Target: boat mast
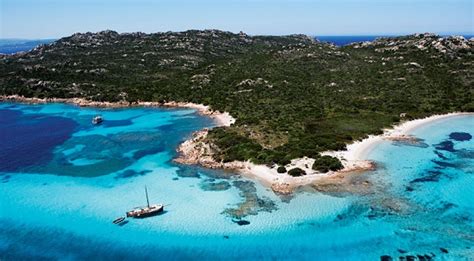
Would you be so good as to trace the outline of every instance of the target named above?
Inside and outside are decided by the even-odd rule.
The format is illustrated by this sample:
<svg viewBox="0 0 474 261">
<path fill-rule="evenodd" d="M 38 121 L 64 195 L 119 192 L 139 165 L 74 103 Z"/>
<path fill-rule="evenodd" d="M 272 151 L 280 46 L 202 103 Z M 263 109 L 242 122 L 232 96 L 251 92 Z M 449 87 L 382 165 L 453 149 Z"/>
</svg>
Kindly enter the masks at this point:
<svg viewBox="0 0 474 261">
<path fill-rule="evenodd" d="M 147 206 L 150 207 L 148 195 L 147 188 L 145 184 L 145 189 L 147 202 Z"/>
</svg>

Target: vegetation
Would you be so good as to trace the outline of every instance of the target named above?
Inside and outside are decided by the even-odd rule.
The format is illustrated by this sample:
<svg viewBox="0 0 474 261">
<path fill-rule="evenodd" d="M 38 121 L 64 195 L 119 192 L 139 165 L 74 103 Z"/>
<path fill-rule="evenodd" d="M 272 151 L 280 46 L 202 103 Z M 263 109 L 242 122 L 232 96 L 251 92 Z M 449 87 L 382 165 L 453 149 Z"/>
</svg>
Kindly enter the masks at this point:
<svg viewBox="0 0 474 261">
<path fill-rule="evenodd" d="M 324 155 L 326 156 L 321 156 L 316 158 L 314 163 L 312 167 L 315 170 L 324 173 L 328 172 L 329 170 L 334 171 L 335 171 L 339 170 L 343 168 L 343 166 L 340 161 L 336 158 L 330 156 Z"/>
<path fill-rule="evenodd" d="M 474 111 L 473 90 L 473 42 L 458 38 L 442 38 L 432 35 L 416 35 L 378 40 L 372 43 L 356 44 L 339 48 L 301 35 L 276 37 L 268 36 L 251 36 L 213 30 L 199 31 L 192 30 L 178 33 L 134 34 L 120 34 L 110 31 L 72 35 L 27 53 L 10 56 L 0 56 L 0 95 L 20 94 L 29 97 L 80 97 L 100 101 L 183 101 L 207 104 L 217 110 L 228 112 L 238 120 L 232 127 L 213 129 L 208 136 L 218 151 L 216 158 L 223 161 L 248 160 L 258 163 L 286 165 L 291 159 L 306 156 L 319 159 L 316 168 L 338 168 L 337 161 L 318 156 L 320 152 L 328 150 L 344 150 L 347 143 L 381 132 L 381 129 L 399 121 L 400 112 L 414 118 L 452 111 Z"/>
<path fill-rule="evenodd" d="M 281 173 L 286 173 L 287 171 L 287 170 L 284 166 L 280 166 L 277 168 L 277 172 L 283 174 Z"/>
<path fill-rule="evenodd" d="M 306 172 L 302 169 L 297 167 L 295 168 L 294 168 L 288 171 L 288 174 L 291 176 L 296 177 L 306 175 Z"/>
</svg>

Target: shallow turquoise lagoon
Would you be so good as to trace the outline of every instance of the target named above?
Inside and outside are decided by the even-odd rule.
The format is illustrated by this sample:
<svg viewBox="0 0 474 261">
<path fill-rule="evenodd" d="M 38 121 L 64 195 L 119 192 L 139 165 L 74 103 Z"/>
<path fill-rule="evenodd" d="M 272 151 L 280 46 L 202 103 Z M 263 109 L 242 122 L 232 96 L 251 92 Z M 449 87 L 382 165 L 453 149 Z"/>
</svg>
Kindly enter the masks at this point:
<svg viewBox="0 0 474 261">
<path fill-rule="evenodd" d="M 178 144 L 188 138 L 194 130 L 215 126 L 211 120 L 188 109 L 155 109 L 151 108 L 105 109 L 81 108 L 64 104 L 30 105 L 2 103 L 0 111 L 0 259 L 10 260 L 43 258 L 72 260 L 97 259 L 234 259 L 379 260 L 384 254 L 396 258 L 416 255 L 444 260 L 473 258 L 474 232 L 474 172 L 474 140 L 468 137 L 474 134 L 474 116 L 460 116 L 438 121 L 413 131 L 423 142 L 414 146 L 407 144 L 381 143 L 369 155 L 379 166 L 377 171 L 361 174 L 373 184 L 372 192 L 361 195 L 334 193 L 323 194 L 306 187 L 291 198 L 281 198 L 260 184 L 233 173 L 179 165 L 172 162 Z M 151 202 L 166 204 L 166 212 L 156 217 L 140 220 L 130 220 L 122 226 L 111 224 L 114 219 L 133 207 L 146 204 L 144 188 L 147 184 Z M 100 113 L 105 120 L 101 126 L 92 126 L 90 118 Z"/>
</svg>

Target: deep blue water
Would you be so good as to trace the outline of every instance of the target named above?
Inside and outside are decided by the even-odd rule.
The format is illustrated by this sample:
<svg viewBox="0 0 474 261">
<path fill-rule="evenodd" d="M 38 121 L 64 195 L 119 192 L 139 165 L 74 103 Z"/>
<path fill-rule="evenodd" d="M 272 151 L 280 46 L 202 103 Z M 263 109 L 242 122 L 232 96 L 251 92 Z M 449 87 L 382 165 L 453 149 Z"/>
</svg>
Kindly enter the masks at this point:
<svg viewBox="0 0 474 261">
<path fill-rule="evenodd" d="M 29 51 L 42 44 L 48 44 L 56 40 L 54 39 L 44 39 L 36 40 L 14 39 L 0 39 L 0 53 L 5 54 L 13 54 L 18 52 Z"/>
<path fill-rule="evenodd" d="M 334 44 L 338 46 L 343 46 L 352 43 L 368 41 L 372 41 L 381 36 L 316 36 L 315 38 L 321 41 L 325 42 L 329 42 Z"/>
<path fill-rule="evenodd" d="M 0 172 L 13 171 L 21 171 L 23 168 L 34 165 L 42 165 L 48 162 L 52 157 L 52 149 L 66 141 L 72 134 L 75 128 L 79 125 L 74 121 L 64 117 L 52 116 L 47 116 L 39 114 L 33 114 L 25 115 L 20 111 L 5 109 L 0 109 L 0 120 L 0 146 L 3 150 L 0 150 Z"/>
<path fill-rule="evenodd" d="M 472 260 L 474 240 L 474 163 L 473 116 L 460 116 L 437 121 L 416 130 L 411 133 L 420 138 L 420 144 L 382 142 L 367 156 L 379 165 L 376 171 L 358 174 L 348 186 L 357 188 L 358 184 L 372 184 L 369 190 L 351 193 L 344 191 L 320 192 L 308 187 L 290 198 L 278 196 L 258 182 L 240 176 L 234 173 L 180 165 L 173 162 L 178 144 L 190 136 L 193 131 L 215 125 L 211 120 L 187 109 L 155 109 L 149 108 L 111 109 L 81 108 L 64 104 L 28 105 L 1 103 L 0 107 L 1 155 L 7 159 L 2 162 L 0 173 L 0 260 L 40 259 L 81 260 L 142 259 L 146 260 L 219 259 L 379 260 L 382 255 L 389 255 L 395 259 L 418 255 L 443 260 Z M 121 227 L 110 222 L 133 207 L 145 204 L 144 189 L 146 184 L 152 203 L 166 203 L 166 212 L 160 216 L 141 220 L 129 220 Z M 93 126 L 90 118 L 99 113 L 106 119 L 102 125 Z"/>
</svg>

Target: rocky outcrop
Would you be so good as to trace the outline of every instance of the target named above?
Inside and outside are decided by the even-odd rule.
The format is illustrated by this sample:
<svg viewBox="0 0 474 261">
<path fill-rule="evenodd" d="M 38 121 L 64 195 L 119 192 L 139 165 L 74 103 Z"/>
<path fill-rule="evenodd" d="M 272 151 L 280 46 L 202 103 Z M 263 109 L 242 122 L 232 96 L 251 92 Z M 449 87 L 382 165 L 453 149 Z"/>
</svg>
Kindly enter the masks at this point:
<svg viewBox="0 0 474 261">
<path fill-rule="evenodd" d="M 376 52 L 384 52 L 397 51 L 403 49 L 410 49 L 410 48 L 422 50 L 427 50 L 431 49 L 450 56 L 455 56 L 460 52 L 474 52 L 474 41 L 465 39 L 463 36 L 455 36 L 443 37 L 430 33 L 425 33 L 423 34 L 417 34 L 401 37 L 388 37 L 379 38 L 371 42 L 364 42 L 351 44 L 352 47 L 357 49 L 360 48 L 374 47 Z"/>
<path fill-rule="evenodd" d="M 182 143 L 178 148 L 179 156 L 173 161 L 183 164 L 193 164 L 200 165 L 204 167 L 215 169 L 219 168 L 224 169 L 228 169 L 239 170 L 245 168 L 245 163 L 236 161 L 232 162 L 219 162 L 215 160 L 213 156 L 216 150 L 213 146 L 207 139 L 208 129 L 205 129 L 200 131 L 194 132 L 192 138 Z"/>
<path fill-rule="evenodd" d="M 174 161 L 182 164 L 197 164 L 212 168 L 217 168 L 221 165 L 212 158 L 213 153 L 212 152 L 209 144 L 205 142 L 208 132 L 209 131 L 206 129 L 200 131 L 194 132 L 192 138 L 180 144 L 177 150 L 179 153 L 179 157 Z"/>
<path fill-rule="evenodd" d="M 384 137 L 385 140 L 387 140 L 399 143 L 410 145 L 415 145 L 419 146 L 424 144 L 423 140 L 412 135 L 408 135 L 402 134 L 400 135 L 399 135 Z"/>
<path fill-rule="evenodd" d="M 294 189 L 290 184 L 286 183 L 274 183 L 271 185 L 271 189 L 277 194 L 284 195 L 290 195 L 292 194 Z"/>
</svg>

